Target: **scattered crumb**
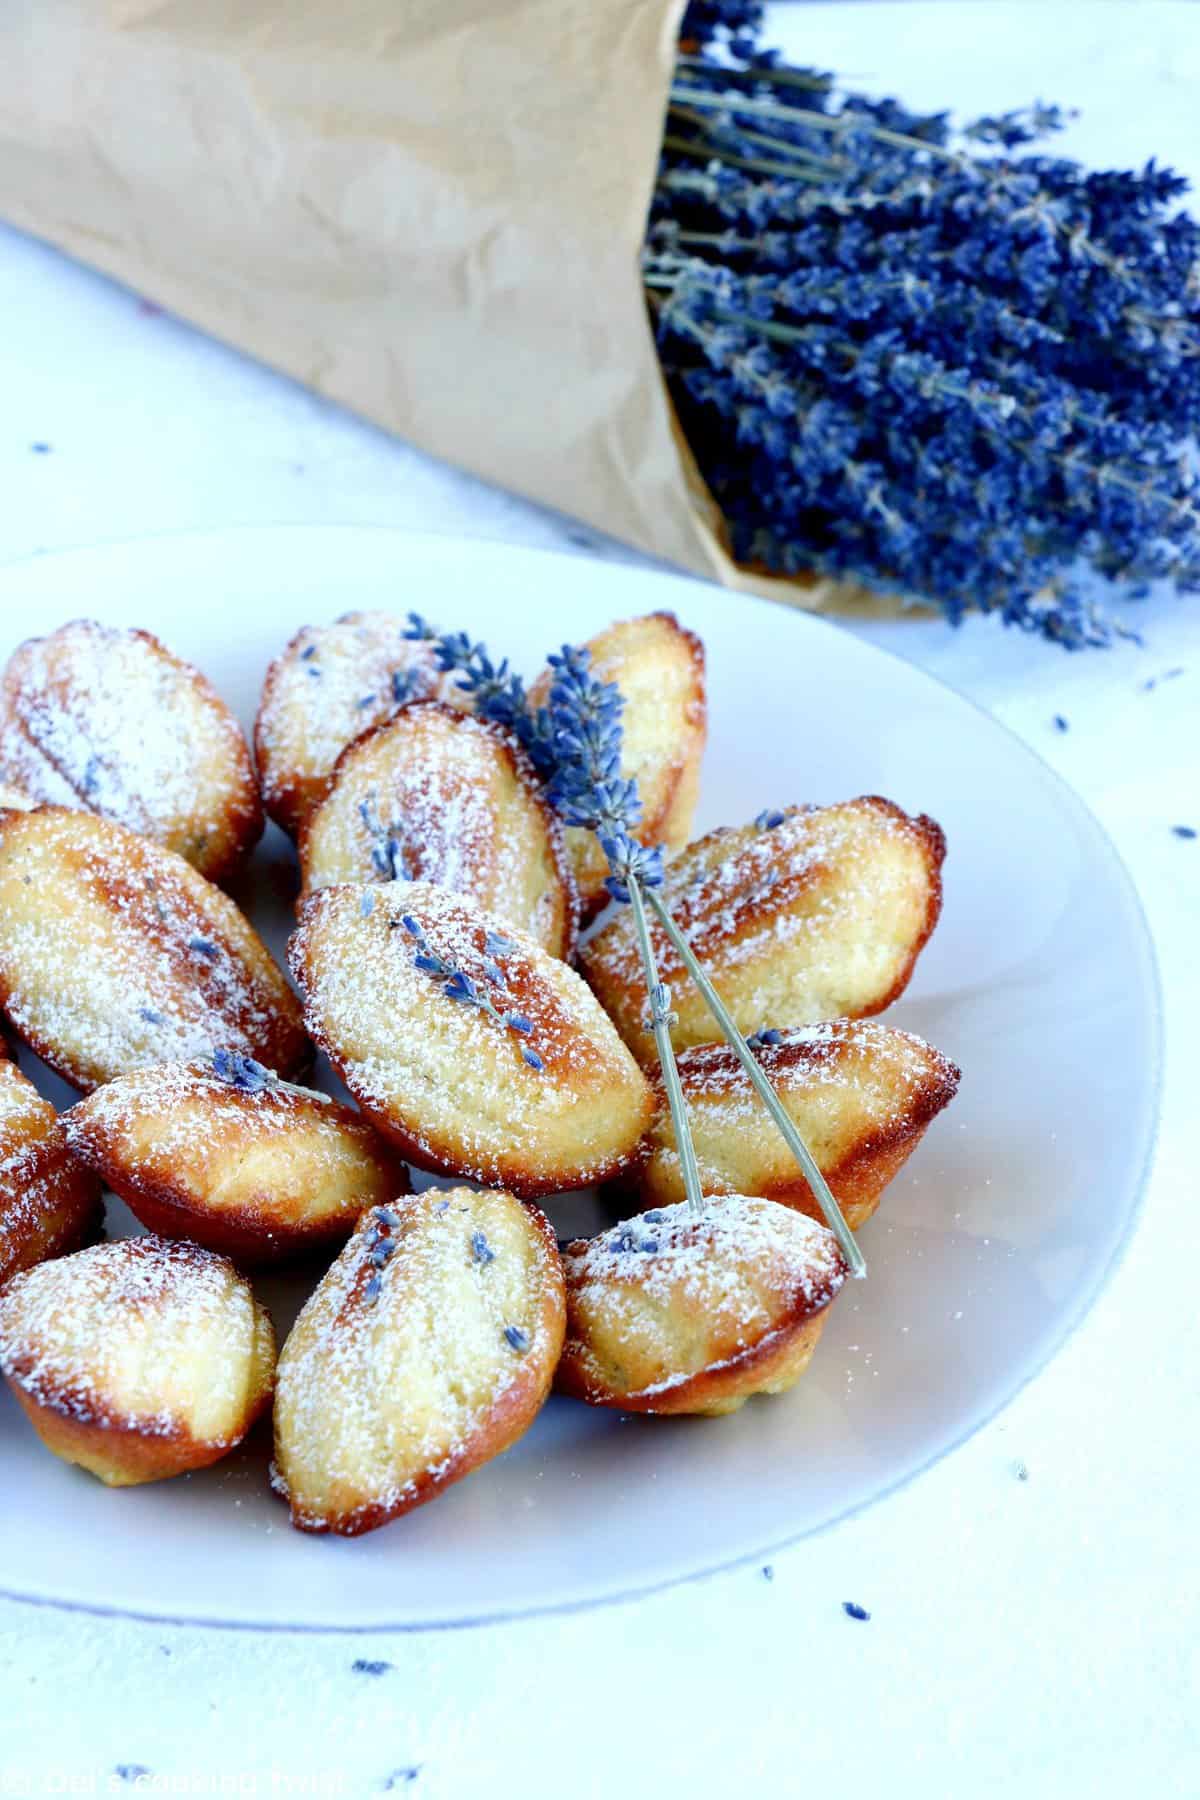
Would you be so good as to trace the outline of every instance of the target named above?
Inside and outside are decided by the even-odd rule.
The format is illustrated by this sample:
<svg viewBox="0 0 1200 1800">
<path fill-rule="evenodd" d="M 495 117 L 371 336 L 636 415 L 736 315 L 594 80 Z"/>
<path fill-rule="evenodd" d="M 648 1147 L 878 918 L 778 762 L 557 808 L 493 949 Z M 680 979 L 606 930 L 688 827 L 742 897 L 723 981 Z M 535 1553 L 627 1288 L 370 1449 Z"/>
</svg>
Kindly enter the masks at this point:
<svg viewBox="0 0 1200 1800">
<path fill-rule="evenodd" d="M 843 1602 L 843 1611 L 849 1617 L 857 1621 L 868 1621 L 872 1615 L 865 1609 L 856 1603 L 852 1602 Z"/>
<path fill-rule="evenodd" d="M 389 1661 L 360 1658 L 354 1661 L 352 1665 L 352 1672 L 377 1677 L 391 1670 L 393 1666 Z"/>
</svg>

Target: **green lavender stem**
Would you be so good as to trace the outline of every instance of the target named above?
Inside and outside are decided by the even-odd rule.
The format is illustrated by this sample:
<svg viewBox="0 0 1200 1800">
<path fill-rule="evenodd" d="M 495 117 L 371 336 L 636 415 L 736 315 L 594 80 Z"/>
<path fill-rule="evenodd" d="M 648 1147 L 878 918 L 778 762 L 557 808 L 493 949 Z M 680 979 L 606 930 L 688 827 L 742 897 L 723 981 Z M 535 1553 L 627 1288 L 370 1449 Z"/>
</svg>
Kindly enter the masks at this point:
<svg viewBox="0 0 1200 1800">
<path fill-rule="evenodd" d="M 723 1034 L 801 1168 L 828 1225 L 838 1241 L 852 1275 L 859 1279 L 866 1275 L 866 1263 L 859 1246 L 821 1172 L 774 1089 L 689 944 L 656 891 L 647 890 L 647 900 L 704 999 Z M 634 910 L 644 942 L 643 957 L 649 957 L 653 967 L 653 953 L 643 915 Z M 682 1162 L 684 1144 L 675 1124 Z M 671 1065 L 678 1083 L 672 1056 Z"/>
<path fill-rule="evenodd" d="M 651 1021 L 673 1124 L 689 1211 L 696 1217 L 703 1212 L 704 1203 L 691 1129 L 670 1035 L 671 1016 L 669 991 L 659 980 L 657 964 L 647 922 L 641 884 L 634 876 L 629 880 L 628 888 L 649 999 Z"/>
</svg>

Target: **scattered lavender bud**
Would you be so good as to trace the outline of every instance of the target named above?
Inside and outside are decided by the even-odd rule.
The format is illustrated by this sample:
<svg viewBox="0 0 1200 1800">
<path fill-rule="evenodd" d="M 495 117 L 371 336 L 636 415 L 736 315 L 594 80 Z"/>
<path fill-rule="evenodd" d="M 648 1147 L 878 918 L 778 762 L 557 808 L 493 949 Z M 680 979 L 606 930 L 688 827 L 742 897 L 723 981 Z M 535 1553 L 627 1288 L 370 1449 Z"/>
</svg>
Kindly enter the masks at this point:
<svg viewBox="0 0 1200 1800">
<path fill-rule="evenodd" d="M 1061 714 L 1055 714 L 1053 722 L 1057 731 L 1061 733 L 1065 733 L 1070 729 L 1069 722 L 1065 716 Z"/>
<path fill-rule="evenodd" d="M 188 940 L 188 950 L 209 960 L 215 960 L 219 954 L 217 946 L 212 942 L 200 936 L 194 936 Z"/>
<path fill-rule="evenodd" d="M 764 1579 L 769 1582 L 772 1582 L 774 1578 L 774 1570 L 772 1565 L 763 1565 L 761 1572 Z"/>
<path fill-rule="evenodd" d="M 767 831 L 775 829 L 785 821 L 786 814 L 776 809 L 764 809 L 757 816 L 754 822 L 758 830 Z"/>
<path fill-rule="evenodd" d="M 374 1677 L 378 1677 L 390 1671 L 394 1665 L 387 1661 L 358 1658 L 351 1664 L 352 1673 L 363 1674 Z"/>
<path fill-rule="evenodd" d="M 485 1266 L 495 1259 L 496 1254 L 490 1246 L 483 1230 L 478 1230 L 473 1233 L 471 1241 L 472 1255 L 475 1262 Z"/>
<path fill-rule="evenodd" d="M 370 1277 L 363 1290 L 363 1299 L 365 1304 L 370 1305 L 376 1304 L 382 1291 L 382 1281 L 380 1272 L 376 1271 Z"/>
<path fill-rule="evenodd" d="M 871 1615 L 868 1611 L 856 1603 L 850 1602 L 843 1602 L 843 1610 L 848 1617 L 857 1621 L 868 1621 Z"/>
<path fill-rule="evenodd" d="M 213 1071 L 217 1078 L 245 1093 L 257 1093 L 275 1085 L 279 1078 L 275 1072 L 242 1053 L 220 1048 L 214 1052 L 212 1061 Z"/>
<path fill-rule="evenodd" d="M 154 1025 L 160 1025 L 166 1022 L 166 1015 L 150 1006 L 143 1006 L 138 1009 L 138 1016 L 147 1023 Z"/>
<path fill-rule="evenodd" d="M 509 1324 L 504 1329 L 504 1336 L 506 1341 L 515 1352 L 523 1354 L 528 1350 L 530 1342 L 528 1335 L 521 1327 Z"/>
<path fill-rule="evenodd" d="M 524 1062 L 538 1073 L 544 1071 L 545 1065 L 544 1061 L 540 1055 L 530 1047 L 522 1047 L 521 1055 Z"/>
<path fill-rule="evenodd" d="M 1194 839 L 1198 836 L 1198 832 L 1197 828 L 1183 824 L 1176 824 L 1171 828 L 1174 835 L 1182 839 Z"/>
<path fill-rule="evenodd" d="M 316 656 L 316 644 L 310 644 L 302 651 L 300 660 L 305 661 L 310 661 Z"/>
</svg>

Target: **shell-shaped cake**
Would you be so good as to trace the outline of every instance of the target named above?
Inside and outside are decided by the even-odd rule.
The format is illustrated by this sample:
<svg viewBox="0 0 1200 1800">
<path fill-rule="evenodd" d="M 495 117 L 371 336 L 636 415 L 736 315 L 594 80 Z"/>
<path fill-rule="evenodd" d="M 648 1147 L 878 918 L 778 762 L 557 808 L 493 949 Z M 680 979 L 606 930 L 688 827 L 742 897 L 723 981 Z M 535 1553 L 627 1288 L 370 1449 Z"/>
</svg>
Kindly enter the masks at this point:
<svg viewBox="0 0 1200 1800">
<path fill-rule="evenodd" d="M 388 613 L 355 611 L 326 626 L 307 626 L 297 633 L 268 669 L 254 730 L 255 754 L 267 813 L 293 837 L 308 814 L 328 793 L 334 768 L 343 750 L 363 733 L 386 720 L 405 702 L 439 696 L 454 704 L 458 677 L 440 673 L 431 643 L 406 639 L 404 620 Z"/>
<path fill-rule="evenodd" d="M 500 727 L 435 700 L 406 705 L 387 723 L 354 742 L 338 759 L 329 793 L 302 826 L 299 848 L 305 895 L 328 885 L 400 879 L 424 880 L 467 895 L 488 911 L 527 933 L 553 955 L 566 959 L 573 953 L 578 917 L 575 882 L 560 822 L 547 803 L 541 783 L 516 739 Z"/>
<path fill-rule="evenodd" d="M 98 1089 L 63 1115 L 63 1127 L 73 1155 L 98 1172 L 147 1228 L 163 1236 L 185 1238 L 249 1264 L 273 1263 L 346 1238 L 366 1207 L 405 1196 L 411 1189 L 404 1160 L 355 1111 L 322 1094 L 287 1083 L 246 1057 L 222 1052 L 206 1063 L 164 1064 L 140 1069 Z"/>
<path fill-rule="evenodd" d="M 690 838 L 707 731 L 705 652 L 701 640 L 667 611 L 614 623 L 588 641 L 592 673 L 603 682 L 616 684 L 624 698 L 620 775 L 636 780 L 643 813 L 632 834 L 644 845 L 664 845 L 669 852 L 682 848 Z M 593 833 L 573 826 L 566 832 L 586 921 L 606 903 L 607 862 Z M 545 705 L 550 693 L 551 673 L 548 669 L 538 679 L 529 695 L 534 705 Z"/>
<path fill-rule="evenodd" d="M 667 907 L 743 1033 L 780 1021 L 792 1025 L 878 1013 L 901 994 L 940 913 L 944 836 L 935 822 L 924 815 L 912 818 L 886 799 L 869 796 L 825 807 L 803 806 L 763 814 L 750 826 L 718 829 L 693 843 L 667 866 L 661 893 Z M 655 1058 L 633 918 L 625 907 L 584 946 L 580 960 L 583 972 L 640 1062 Z M 650 920 L 661 980 L 671 987 L 676 1049 L 712 1040 L 713 1017 L 659 923 Z"/>
<path fill-rule="evenodd" d="M 16 1032 L 63 1077 L 85 1091 L 152 1062 L 199 1059 L 227 1046 L 289 1076 L 305 1066 L 310 1056 L 296 997 L 260 939 L 232 901 L 181 857 L 97 815 L 49 807 L 31 813 L 0 812 L 0 1004 Z"/>
<path fill-rule="evenodd" d="M 960 1075 L 956 1066 L 920 1038 L 873 1020 L 837 1021 L 769 1033 L 770 1042 L 754 1041 L 754 1053 L 820 1168 L 852 1229 L 860 1226 L 876 1210 L 882 1191 L 918 1145 L 929 1123 L 953 1099 Z M 677 1064 L 694 1143 L 704 1193 L 751 1193 L 822 1215 L 796 1162 L 729 1045 L 713 1042 L 680 1052 Z M 657 1113 L 648 1138 L 646 1159 L 631 1174 L 640 1200 L 649 1207 L 683 1200 L 685 1191 L 662 1077 L 655 1077 Z"/>
<path fill-rule="evenodd" d="M 847 1268 L 833 1234 L 800 1212 L 766 1199 L 733 1194 L 709 1199 L 702 1215 L 692 1215 L 684 1203 L 656 1209 L 617 1225 L 595 1238 L 571 1243 L 563 1253 L 568 1313 L 567 1336 L 556 1380 L 561 1390 L 591 1404 L 647 1413 L 727 1414 L 755 1393 L 777 1394 L 792 1386 L 805 1371 L 824 1324 L 828 1307 L 846 1278 Z"/>
<path fill-rule="evenodd" d="M 99 1183 L 93 1174 L 72 1159 L 55 1110 L 11 1061 L 0 1060 L 0 1287 L 18 1271 L 79 1248 L 99 1215 Z"/>
<path fill-rule="evenodd" d="M 96 1245 L 17 1275 L 0 1293 L 0 1370 L 47 1449 L 116 1487 L 162 1479 L 214 1463 L 238 1444 L 270 1401 L 276 1349 L 270 1318 L 230 1261 L 194 1245 L 140 1237 Z"/>
<path fill-rule="evenodd" d="M 210 880 L 225 881 L 236 871 L 262 833 L 263 817 L 250 750 L 233 716 L 203 674 L 144 630 L 113 628 L 85 618 L 63 626 L 46 637 L 28 640 L 15 651 L 0 678 L 0 777 L 35 801 L 92 811 L 179 853 Z"/>
<path fill-rule="evenodd" d="M 502 1192 L 433 1189 L 393 1207 L 371 1209 L 302 1311 L 280 1355 L 275 1413 L 274 1486 L 290 1505 L 293 1524 L 306 1531 L 355 1535 L 373 1529 L 420 1504 L 509 1447 L 531 1424 L 549 1392 L 566 1327 L 563 1279 L 552 1228 L 540 1211 Z"/>
<path fill-rule="evenodd" d="M 289 950 L 293 971 L 306 997 L 305 1022 L 367 1117 L 420 1167 L 506 1187 L 526 1198 L 577 1187 L 618 1174 L 634 1156 L 652 1115 L 651 1088 L 595 998 L 577 974 L 534 942 L 463 898 L 428 883 L 400 883 L 324 888 L 306 902 Z"/>
</svg>

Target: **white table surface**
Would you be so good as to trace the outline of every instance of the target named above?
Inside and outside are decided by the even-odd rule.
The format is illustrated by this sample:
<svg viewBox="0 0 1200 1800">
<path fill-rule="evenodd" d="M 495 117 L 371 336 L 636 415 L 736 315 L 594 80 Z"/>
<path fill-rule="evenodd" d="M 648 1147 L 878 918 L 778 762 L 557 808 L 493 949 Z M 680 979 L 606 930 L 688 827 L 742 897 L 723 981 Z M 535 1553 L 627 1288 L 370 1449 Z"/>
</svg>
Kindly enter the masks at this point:
<svg viewBox="0 0 1200 1800">
<path fill-rule="evenodd" d="M 1071 1343 L 995 1422 L 903 1492 L 772 1559 L 625 1605 L 501 1626 L 412 1635 L 305 1636 L 166 1627 L 0 1601 L 0 1793 L 151 1792 L 554 1796 L 753 1793 L 982 1797 L 1200 1793 L 1196 1523 L 1197 1377 L 1195 1102 L 1200 843 L 1173 836 L 1172 824 L 1200 822 L 1200 602 L 1153 601 L 1135 614 L 1146 645 L 1074 657 L 976 622 L 957 634 L 930 619 L 856 627 L 959 688 L 1017 732 L 1072 783 L 1108 828 L 1138 881 L 1162 963 L 1168 1035 L 1167 1079 L 1158 1156 L 1139 1230 L 1110 1286 Z M 141 533 L 244 522 L 368 522 L 619 555 L 568 524 L 439 466 L 164 317 L 147 314 L 136 298 L 0 227 L 0 560 Z M 1039 95 L 1086 109 L 1064 146 L 1110 165 L 1157 156 L 1200 175 L 1200 9 L 1186 4 L 945 4 L 829 4 L 779 12 L 792 51 L 921 105 L 999 110 Z M 846 1618 L 844 1600 L 869 1608 L 867 1624 Z"/>
</svg>

